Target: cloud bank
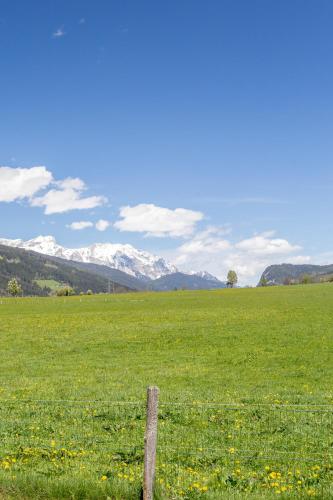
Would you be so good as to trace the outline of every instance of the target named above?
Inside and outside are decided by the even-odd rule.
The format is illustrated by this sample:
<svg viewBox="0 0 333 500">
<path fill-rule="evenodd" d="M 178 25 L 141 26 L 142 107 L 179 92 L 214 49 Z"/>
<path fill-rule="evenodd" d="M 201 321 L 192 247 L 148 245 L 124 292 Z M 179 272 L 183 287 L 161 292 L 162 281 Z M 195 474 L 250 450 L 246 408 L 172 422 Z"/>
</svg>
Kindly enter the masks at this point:
<svg viewBox="0 0 333 500">
<path fill-rule="evenodd" d="M 179 247 L 168 257 L 173 259 L 176 265 L 180 266 L 185 270 L 206 270 L 224 280 L 229 269 L 234 269 L 239 276 L 241 284 L 256 284 L 258 280 L 258 275 L 269 265 L 287 262 L 300 264 L 310 262 L 310 256 L 298 254 L 302 249 L 299 245 L 295 245 L 284 239 L 276 238 L 274 231 L 265 232 L 234 243 L 228 240 L 220 229 L 213 226 L 199 233 Z"/>
</svg>

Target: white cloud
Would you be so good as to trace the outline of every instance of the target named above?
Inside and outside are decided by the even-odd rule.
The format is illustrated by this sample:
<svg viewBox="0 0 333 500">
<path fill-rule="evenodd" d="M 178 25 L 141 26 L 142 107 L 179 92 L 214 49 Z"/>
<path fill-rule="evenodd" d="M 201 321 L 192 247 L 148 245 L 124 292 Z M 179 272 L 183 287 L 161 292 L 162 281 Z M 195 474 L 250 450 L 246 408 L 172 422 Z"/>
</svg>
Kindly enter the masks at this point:
<svg viewBox="0 0 333 500">
<path fill-rule="evenodd" d="M 95 224 L 96 229 L 99 231 L 105 231 L 110 225 L 109 221 L 101 219 Z"/>
<path fill-rule="evenodd" d="M 88 221 L 77 221 L 79 222 L 74 222 L 65 226 L 73 230 L 82 230 L 91 227 L 93 227 L 94 224 L 92 222 Z"/>
<path fill-rule="evenodd" d="M 165 237 L 165 236 L 178 237 L 188 236 L 193 233 L 196 223 L 203 219 L 203 215 L 201 212 L 189 210 L 184 208 L 170 209 L 156 206 L 152 204 L 140 204 L 135 206 L 125 206 L 120 209 L 120 215 L 121 219 L 116 222 L 114 226 L 121 231 L 138 232 L 144 233 L 148 236 Z"/>
<path fill-rule="evenodd" d="M 210 254 L 215 254 L 230 248 L 230 242 L 222 237 L 230 231 L 225 228 L 220 228 L 213 226 L 209 226 L 207 229 L 198 233 L 190 240 L 185 243 L 179 247 L 179 251 L 183 256 L 187 255 L 188 256 L 204 252 Z"/>
<path fill-rule="evenodd" d="M 300 246 L 292 244 L 286 240 L 274 237 L 275 231 L 267 232 L 233 243 L 224 238 L 225 231 L 213 226 L 208 228 L 204 231 L 198 233 L 191 239 L 182 245 L 172 254 L 166 255 L 185 271 L 191 271 L 205 270 L 225 281 L 228 269 L 235 269 L 240 279 L 240 284 L 257 284 L 260 275 L 267 266 L 286 262 L 298 264 L 310 262 L 310 257 L 294 253 L 302 250 Z"/>
<path fill-rule="evenodd" d="M 85 183 L 80 178 L 67 178 L 59 181 L 55 181 L 51 172 L 44 166 L 35 166 L 30 168 L 26 168 L 2 166 L 0 169 L 0 202 L 12 202 L 27 199 L 31 206 L 40 207 L 45 207 L 45 214 L 50 214 L 61 213 L 76 209 L 89 209 L 97 207 L 107 201 L 105 197 L 101 196 L 96 196 L 84 197 L 83 193 L 86 189 Z M 39 195 L 46 188 L 50 188 L 47 192 Z"/>
<path fill-rule="evenodd" d="M 62 26 L 60 27 L 54 32 L 53 31 L 52 37 L 55 38 L 60 38 L 64 36 L 65 34 L 64 27 Z"/>
<path fill-rule="evenodd" d="M 237 249 L 254 254 L 261 255 L 287 254 L 301 249 L 301 247 L 297 245 L 290 244 L 287 240 L 278 238 L 271 238 L 275 233 L 271 231 L 269 232 L 263 233 L 241 241 L 235 245 Z"/>
<path fill-rule="evenodd" d="M 3 166 L 0 169 L 0 202 L 10 202 L 34 196 L 37 192 L 46 187 L 52 182 L 53 178 L 52 173 L 47 170 L 45 166 L 37 166 L 30 168 L 15 168 Z"/>
<path fill-rule="evenodd" d="M 110 226 L 110 222 L 106 220 L 101 219 L 94 223 L 90 221 L 83 221 L 73 222 L 65 226 L 73 230 L 82 230 L 88 228 L 94 227 L 99 231 L 104 231 Z"/>
<path fill-rule="evenodd" d="M 65 190 L 66 189 L 71 189 L 79 191 L 82 191 L 86 189 L 85 183 L 79 178 L 73 178 L 69 177 L 62 180 L 54 182 L 58 187 Z"/>
<path fill-rule="evenodd" d="M 83 181 L 77 178 L 69 178 L 57 182 L 56 185 L 58 189 L 52 189 L 50 190 L 42 196 L 31 199 L 31 205 L 34 206 L 45 207 L 45 214 L 48 215 L 58 213 L 63 213 L 72 210 L 90 209 L 102 205 L 106 200 L 106 198 L 102 196 L 98 196 L 82 197 L 82 194 L 86 187 Z"/>
</svg>

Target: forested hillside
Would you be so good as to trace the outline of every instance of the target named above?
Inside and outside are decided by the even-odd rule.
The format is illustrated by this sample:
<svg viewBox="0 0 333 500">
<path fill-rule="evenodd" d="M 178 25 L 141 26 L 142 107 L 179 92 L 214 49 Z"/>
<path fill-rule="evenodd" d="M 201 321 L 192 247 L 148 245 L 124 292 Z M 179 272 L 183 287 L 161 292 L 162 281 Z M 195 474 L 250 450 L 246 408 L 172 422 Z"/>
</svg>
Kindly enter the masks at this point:
<svg viewBox="0 0 333 500">
<path fill-rule="evenodd" d="M 259 286 L 266 285 L 272 285 L 295 284 L 299 283 L 329 281 L 333 278 L 333 265 L 313 265 L 307 264 L 303 265 L 285 264 L 281 264 L 279 265 L 272 265 L 266 268 L 261 277 L 259 282 Z"/>
<path fill-rule="evenodd" d="M 63 286 L 69 286 L 73 288 L 76 293 L 85 293 L 88 289 L 95 293 L 99 293 L 106 292 L 110 289 L 115 292 L 121 292 L 130 291 L 130 288 L 111 281 L 91 272 L 80 270 L 66 263 L 56 262 L 43 255 L 37 253 L 9 247 L 0 244 L 0 295 L 6 295 L 7 282 L 12 278 L 17 278 L 22 286 L 24 295 L 34 295 L 45 296 L 50 294 Z"/>
</svg>

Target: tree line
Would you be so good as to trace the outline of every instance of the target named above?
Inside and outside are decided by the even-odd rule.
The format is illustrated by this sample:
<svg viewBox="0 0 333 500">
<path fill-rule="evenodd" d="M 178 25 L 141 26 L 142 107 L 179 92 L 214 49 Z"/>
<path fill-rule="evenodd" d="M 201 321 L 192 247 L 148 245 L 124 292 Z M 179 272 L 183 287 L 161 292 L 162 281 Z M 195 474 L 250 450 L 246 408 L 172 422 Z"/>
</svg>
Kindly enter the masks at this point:
<svg viewBox="0 0 333 500">
<path fill-rule="evenodd" d="M 15 297 L 23 295 L 23 290 L 21 285 L 17 278 L 13 278 L 8 281 L 6 290 L 9 295 Z M 55 295 L 60 296 L 71 296 L 76 294 L 74 288 L 67 286 L 63 286 L 55 291 Z M 233 270 L 229 270 L 227 277 L 227 287 L 232 288 L 238 283 L 238 278 L 237 273 Z M 92 290 L 88 289 L 86 293 L 88 296 L 93 294 Z"/>
</svg>

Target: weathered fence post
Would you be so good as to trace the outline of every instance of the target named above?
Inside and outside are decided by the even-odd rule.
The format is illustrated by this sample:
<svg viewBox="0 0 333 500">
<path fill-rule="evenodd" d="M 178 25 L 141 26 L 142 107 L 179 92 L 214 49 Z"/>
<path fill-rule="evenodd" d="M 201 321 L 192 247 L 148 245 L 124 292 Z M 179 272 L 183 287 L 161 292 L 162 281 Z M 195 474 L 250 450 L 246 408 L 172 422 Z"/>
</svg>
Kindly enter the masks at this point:
<svg viewBox="0 0 333 500">
<path fill-rule="evenodd" d="M 144 461 L 144 473 L 143 496 L 143 500 L 153 500 L 153 495 L 155 472 L 156 455 L 157 435 L 158 407 L 158 397 L 159 391 L 158 387 L 153 386 L 147 388 L 147 408 L 146 425 L 145 438 Z"/>
</svg>

